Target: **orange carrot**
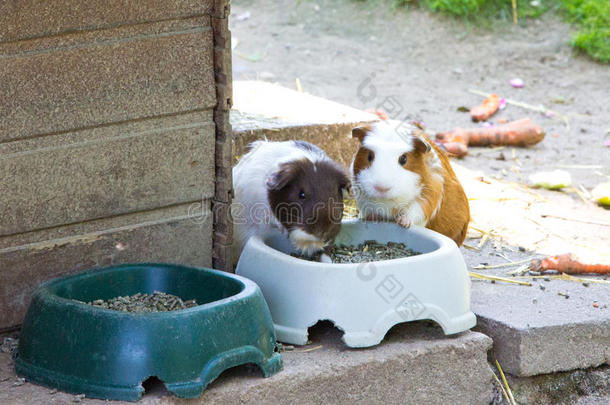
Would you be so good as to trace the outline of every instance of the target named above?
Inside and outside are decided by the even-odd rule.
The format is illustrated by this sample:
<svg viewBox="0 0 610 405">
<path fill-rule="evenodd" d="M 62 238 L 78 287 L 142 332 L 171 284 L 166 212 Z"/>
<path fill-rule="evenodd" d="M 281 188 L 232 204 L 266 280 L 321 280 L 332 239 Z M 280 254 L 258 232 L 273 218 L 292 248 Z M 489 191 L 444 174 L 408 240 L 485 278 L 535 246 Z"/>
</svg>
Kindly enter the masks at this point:
<svg viewBox="0 0 610 405">
<path fill-rule="evenodd" d="M 461 132 L 451 131 L 453 132 L 437 133 L 436 136 L 436 141 L 442 144 L 442 145 L 448 153 L 457 157 L 462 157 L 466 155 L 468 151 L 468 138 L 465 133 Z"/>
<path fill-rule="evenodd" d="M 495 127 L 486 127 L 467 129 L 457 128 L 451 131 L 436 133 L 436 140 L 443 144 L 458 142 L 464 145 L 477 146 L 503 145 L 518 146 L 524 147 L 533 145 L 543 140 L 545 135 L 541 127 L 533 123 L 529 118 L 519 120 L 510 122 L 506 124 Z"/>
<path fill-rule="evenodd" d="M 510 122 L 506 124 L 496 127 L 480 128 L 480 131 L 475 131 L 469 135 L 469 139 L 468 144 L 473 146 L 505 145 L 526 147 L 538 143 L 544 139 L 545 134 L 540 126 L 534 124 L 529 118 L 519 120 Z"/>
<path fill-rule="evenodd" d="M 564 254 L 555 256 L 551 256 L 541 259 L 533 259 L 530 264 L 529 269 L 533 271 L 544 272 L 552 270 L 569 274 L 610 274 L 610 264 L 586 264 L 579 261 L 570 253 Z"/>
<path fill-rule="evenodd" d="M 449 154 L 458 157 L 462 157 L 466 155 L 468 150 L 467 151 L 467 147 L 468 146 L 463 143 L 459 142 L 447 142 L 442 144 L 442 145 Z"/>
<path fill-rule="evenodd" d="M 500 98 L 497 94 L 492 94 L 484 100 L 482 104 L 474 107 L 470 109 L 470 114 L 473 121 L 485 121 L 499 110 Z"/>
<path fill-rule="evenodd" d="M 368 108 L 364 110 L 366 111 L 365 112 L 376 115 L 379 119 L 384 120 L 388 120 L 389 118 L 387 114 L 382 110 L 374 108 Z"/>
</svg>

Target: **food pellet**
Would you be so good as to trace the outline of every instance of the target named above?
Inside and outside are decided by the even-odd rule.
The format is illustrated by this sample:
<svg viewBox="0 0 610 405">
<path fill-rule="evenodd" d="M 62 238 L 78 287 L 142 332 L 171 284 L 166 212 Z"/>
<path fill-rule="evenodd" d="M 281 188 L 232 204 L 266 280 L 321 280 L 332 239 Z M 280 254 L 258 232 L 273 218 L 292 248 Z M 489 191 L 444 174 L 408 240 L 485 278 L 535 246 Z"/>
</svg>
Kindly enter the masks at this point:
<svg viewBox="0 0 610 405">
<path fill-rule="evenodd" d="M 356 245 L 344 245 L 342 244 L 328 247 L 312 256 L 307 256 L 295 253 L 290 254 L 294 257 L 312 261 L 320 261 L 322 254 L 328 255 L 333 263 L 364 263 L 376 261 L 387 260 L 413 256 L 422 254 L 409 248 L 404 243 L 398 242 L 379 243 L 374 240 L 367 240 L 360 244 Z"/>
<path fill-rule="evenodd" d="M 140 312 L 144 313 L 157 312 L 166 312 L 190 308 L 198 305 L 195 299 L 183 301 L 180 297 L 154 290 L 153 294 L 145 294 L 139 293 L 129 296 L 119 296 L 107 300 L 99 299 L 85 303 L 97 307 L 119 311 L 128 312 Z"/>
</svg>

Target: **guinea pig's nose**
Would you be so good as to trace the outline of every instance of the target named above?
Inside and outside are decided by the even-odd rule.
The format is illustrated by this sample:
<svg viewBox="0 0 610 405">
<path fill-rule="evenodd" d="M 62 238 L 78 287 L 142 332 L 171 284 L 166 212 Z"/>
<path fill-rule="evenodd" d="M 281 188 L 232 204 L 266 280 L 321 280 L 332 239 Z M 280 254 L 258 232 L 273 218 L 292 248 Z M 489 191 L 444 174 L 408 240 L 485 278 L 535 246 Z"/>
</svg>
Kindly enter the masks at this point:
<svg viewBox="0 0 610 405">
<path fill-rule="evenodd" d="M 378 192 L 382 194 L 388 192 L 390 189 L 390 187 L 386 187 L 376 184 L 378 185 L 374 185 L 374 189 Z"/>
</svg>

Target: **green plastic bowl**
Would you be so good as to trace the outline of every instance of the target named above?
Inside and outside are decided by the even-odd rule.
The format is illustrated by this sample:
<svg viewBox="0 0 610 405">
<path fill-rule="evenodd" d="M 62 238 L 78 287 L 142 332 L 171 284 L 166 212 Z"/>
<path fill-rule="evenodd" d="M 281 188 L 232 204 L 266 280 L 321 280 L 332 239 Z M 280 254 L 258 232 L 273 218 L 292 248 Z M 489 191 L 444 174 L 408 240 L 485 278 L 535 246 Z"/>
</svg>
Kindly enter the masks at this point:
<svg viewBox="0 0 610 405">
<path fill-rule="evenodd" d="M 265 378 L 282 370 L 282 358 L 276 351 L 276 341 L 269 309 L 257 285 L 248 279 L 220 271 L 165 264 L 135 264 L 104 268 L 50 281 L 44 284 L 35 292 L 24 322 L 15 365 L 18 374 L 35 383 L 73 393 L 81 393 L 93 398 L 134 401 L 140 399 L 144 390 L 142 382 L 153 376 L 159 378 L 168 390 L 179 397 L 192 398 L 200 396 L 205 387 L 227 369 L 242 364 L 253 363 L 259 366 Z M 93 307 L 82 302 L 159 291 L 179 296 L 184 300 L 195 299 L 201 305 L 183 310 L 155 313 L 131 313 Z"/>
</svg>

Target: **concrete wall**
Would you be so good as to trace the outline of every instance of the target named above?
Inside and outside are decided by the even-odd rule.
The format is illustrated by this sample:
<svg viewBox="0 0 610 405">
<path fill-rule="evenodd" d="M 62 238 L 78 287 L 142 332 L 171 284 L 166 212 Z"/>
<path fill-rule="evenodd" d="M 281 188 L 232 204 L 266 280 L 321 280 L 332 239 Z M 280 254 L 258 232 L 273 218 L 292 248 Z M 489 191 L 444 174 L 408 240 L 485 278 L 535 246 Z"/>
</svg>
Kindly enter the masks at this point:
<svg viewBox="0 0 610 405">
<path fill-rule="evenodd" d="M 218 44 L 214 34 L 226 29 L 226 1 L 148 0 L 56 0 L 17 0 L 0 2 L 0 330 L 20 324 L 34 288 L 46 279 L 92 267 L 124 262 L 158 261 L 210 266 L 213 262 L 213 205 L 218 201 L 218 187 L 228 196 L 230 176 L 216 181 L 223 141 L 217 141 L 217 128 L 227 124 L 222 112 L 229 109 L 230 100 L 217 103 L 218 81 L 227 65 L 224 41 Z M 220 92 L 225 98 L 225 84 Z"/>
</svg>

